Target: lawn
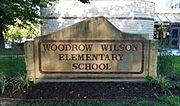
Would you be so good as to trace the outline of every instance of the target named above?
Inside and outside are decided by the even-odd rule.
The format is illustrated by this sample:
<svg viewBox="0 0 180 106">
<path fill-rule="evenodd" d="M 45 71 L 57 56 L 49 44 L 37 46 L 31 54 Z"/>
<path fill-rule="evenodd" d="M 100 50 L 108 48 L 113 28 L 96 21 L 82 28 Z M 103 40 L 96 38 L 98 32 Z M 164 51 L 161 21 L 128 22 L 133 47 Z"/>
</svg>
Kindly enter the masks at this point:
<svg viewBox="0 0 180 106">
<path fill-rule="evenodd" d="M 14 106 L 180 106 L 180 96 L 164 96 L 162 97 L 156 97 L 158 98 L 154 101 L 148 101 L 142 100 L 144 101 L 138 101 L 135 99 L 133 99 L 127 102 L 123 101 L 113 100 L 70 100 L 54 101 L 42 101 L 44 100 L 38 101 L 32 101 L 34 100 L 28 101 L 21 101 L 1 102 L 1 105 Z"/>
<path fill-rule="evenodd" d="M 11 77 L 16 76 L 20 74 L 25 73 L 25 68 L 26 70 L 25 66 L 25 62 L 24 57 L 23 55 L 0 55 L 0 73 L 2 73 L 6 75 Z"/>
<path fill-rule="evenodd" d="M 168 56 L 158 56 L 157 69 L 158 74 L 160 74 L 166 76 L 180 76 L 180 56 L 166 55 Z"/>
<path fill-rule="evenodd" d="M 173 56 L 174 64 L 175 69 L 174 69 L 172 73 L 175 75 L 176 75 L 180 76 L 180 56 Z"/>
</svg>

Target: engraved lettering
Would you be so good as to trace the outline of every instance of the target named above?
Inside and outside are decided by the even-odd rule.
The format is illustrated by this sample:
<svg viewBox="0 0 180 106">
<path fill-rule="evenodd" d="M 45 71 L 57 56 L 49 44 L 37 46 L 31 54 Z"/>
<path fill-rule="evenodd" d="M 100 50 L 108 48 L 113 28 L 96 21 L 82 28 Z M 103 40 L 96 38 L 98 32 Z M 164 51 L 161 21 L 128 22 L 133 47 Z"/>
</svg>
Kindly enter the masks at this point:
<svg viewBox="0 0 180 106">
<path fill-rule="evenodd" d="M 72 64 L 72 70 L 111 70 L 111 68 L 109 64 L 107 63 L 99 63 L 101 64 L 95 63 L 76 63 Z"/>
</svg>

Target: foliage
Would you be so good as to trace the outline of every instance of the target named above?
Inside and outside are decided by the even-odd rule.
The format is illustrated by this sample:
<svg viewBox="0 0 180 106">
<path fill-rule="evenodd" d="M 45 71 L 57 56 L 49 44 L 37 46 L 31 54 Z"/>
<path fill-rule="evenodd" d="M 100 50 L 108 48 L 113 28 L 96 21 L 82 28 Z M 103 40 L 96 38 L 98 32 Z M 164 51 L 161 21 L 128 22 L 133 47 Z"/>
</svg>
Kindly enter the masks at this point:
<svg viewBox="0 0 180 106">
<path fill-rule="evenodd" d="M 161 97 L 157 97 L 157 98 L 159 102 L 159 103 L 164 104 L 166 104 L 168 106 L 180 106 L 180 96 L 165 96 Z"/>
<path fill-rule="evenodd" d="M 176 88 L 180 89 L 180 82 L 176 82 L 174 85 L 174 87 L 178 87 Z"/>
<path fill-rule="evenodd" d="M 90 1 L 88 0 L 77 0 L 80 1 L 83 3 L 90 3 Z"/>
<path fill-rule="evenodd" d="M 0 17 L 1 15 L 0 19 L 3 20 L 3 27 L 7 28 L 6 27 L 6 25 L 14 25 L 17 21 L 18 18 L 21 22 L 22 20 L 22 24 L 18 24 L 21 26 L 25 25 L 29 25 L 28 21 L 33 23 L 37 23 L 37 18 L 40 18 L 38 11 L 39 9 L 39 5 L 40 7 L 45 6 L 47 6 L 48 3 L 50 3 L 50 1 L 56 1 L 54 0 L 1 0 L 0 7 L 0 14 L 1 12 Z"/>
<path fill-rule="evenodd" d="M 26 79 L 26 75 L 24 74 L 20 75 L 18 77 L 12 78 L 13 88 L 13 92 L 23 92 L 27 89 L 29 85 L 29 81 Z"/>
<path fill-rule="evenodd" d="M 158 53 L 157 66 L 157 70 L 158 74 L 169 77 L 179 76 L 180 74 L 180 56 L 173 55 L 173 53 L 171 52 L 173 52 L 170 48 L 172 47 L 166 44 L 164 44 L 160 42 L 158 44 Z"/>
<path fill-rule="evenodd" d="M 175 76 L 180 76 L 180 56 L 173 56 L 173 59 L 174 69 L 172 74 Z"/>
<path fill-rule="evenodd" d="M 165 24 L 161 25 L 162 31 L 164 32 L 168 32 L 169 30 L 169 26 L 167 25 L 163 25 Z"/>
<path fill-rule="evenodd" d="M 18 47 L 20 46 L 13 45 L 13 48 L 9 48 L 3 49 L 0 50 L 0 60 L 2 56 L 3 57 L 4 55 L 4 57 L 8 57 L 13 56 L 20 57 L 20 55 L 24 55 L 25 53 L 24 48 L 22 47 Z"/>
<path fill-rule="evenodd" d="M 160 75 L 155 78 L 149 76 L 145 78 L 147 79 L 145 80 L 146 84 L 151 85 L 159 85 L 165 94 L 169 93 L 170 95 L 171 93 L 171 91 L 169 90 L 172 86 L 170 82 L 169 83 L 169 79 L 168 81 L 165 76 L 162 76 Z"/>
<path fill-rule="evenodd" d="M 11 27 L 8 25 L 17 26 L 23 28 L 23 27 L 28 29 L 30 26 L 30 29 L 33 29 L 33 27 L 31 27 L 31 24 L 38 23 L 39 21 L 38 19 L 40 18 L 39 9 L 39 7 L 46 6 L 48 5 L 46 4 L 50 4 L 50 1 L 56 1 L 54 0 L 1 0 L 0 7 L 0 49 L 4 48 L 5 47 L 4 42 L 4 36 L 3 32 L 5 33 L 10 29 L 7 27 Z M 21 34 L 19 30 L 19 33 L 18 30 L 16 36 L 20 37 L 19 35 Z M 18 22 L 19 21 L 21 22 Z"/>
<path fill-rule="evenodd" d="M 24 89 L 27 89 L 29 85 L 29 81 L 28 80 L 27 81 L 24 73 L 24 75 L 20 75 L 16 77 L 11 78 L 6 76 L 5 74 L 1 73 L 0 74 L 0 87 L 1 93 L 4 93 L 5 89 L 7 88 L 11 90 L 13 90 L 13 92 L 22 92 L 26 90 Z"/>
<path fill-rule="evenodd" d="M 17 23 L 16 21 L 15 25 L 8 25 L 7 28 L 8 29 L 6 33 L 5 34 L 6 39 L 13 41 L 15 40 L 18 41 L 22 41 L 22 38 L 25 38 L 30 39 L 35 37 L 40 34 L 39 29 L 39 25 L 37 24 L 33 24 L 29 22 L 29 23 L 28 27 L 26 24 L 25 28 L 23 27 L 19 27 L 18 25 L 23 23 L 21 21 L 17 19 Z"/>
<path fill-rule="evenodd" d="M 148 85 L 156 85 L 156 81 L 155 78 L 151 77 L 152 76 L 147 76 L 145 80 L 145 83 Z"/>
<path fill-rule="evenodd" d="M 46 101 L 48 100 L 44 101 L 43 100 L 39 101 L 12 101 L 8 103 L 7 102 L 5 103 L 9 105 L 7 106 L 180 106 L 180 96 L 163 96 L 161 97 L 157 97 L 157 99 L 153 101 L 149 101 L 143 100 L 139 101 L 134 99 L 129 102 L 124 101 L 124 102 L 117 101 L 111 100 L 112 101 L 104 100 L 82 100 L 84 101 L 78 100 L 69 100 L 53 101 Z"/>
<path fill-rule="evenodd" d="M 175 70 L 174 63 L 174 58 L 172 57 L 174 57 L 171 52 L 172 51 L 169 51 L 165 49 L 160 49 L 158 58 L 157 63 L 157 70 L 158 74 L 160 74 L 164 76 L 169 75 L 167 76 L 172 76 L 172 72 Z"/>
<path fill-rule="evenodd" d="M 2 87 L 1 86 L 2 93 L 4 92 L 5 88 L 7 88 L 14 91 L 15 92 L 21 92 L 25 90 L 29 85 L 29 81 L 26 80 L 25 62 L 24 57 L 23 55 L 15 54 L 16 52 L 17 54 L 17 50 L 12 50 L 14 51 L 5 51 L 6 54 L 2 54 L 0 51 L 1 56 L 0 54 L 0 73 L 3 73 L 0 78 L 0 82 Z"/>
<path fill-rule="evenodd" d="M 134 98 L 131 100 L 130 101 L 128 104 L 124 104 L 124 106 L 133 106 L 138 105 L 138 100 L 135 98 Z"/>
<path fill-rule="evenodd" d="M 180 76 L 180 56 L 176 56 L 172 54 L 172 51 L 167 49 L 167 48 L 162 49 L 164 48 L 160 49 L 159 50 L 159 54 L 157 62 L 157 70 L 158 74 L 169 77 L 169 76 L 172 77 L 176 76 Z"/>
<path fill-rule="evenodd" d="M 39 12 L 40 7 L 45 7 L 52 4 L 50 3 L 58 0 L 1 0 L 0 7 L 0 49 L 4 48 L 4 37 L 3 32 L 7 32 L 8 28 L 9 25 L 13 25 L 18 24 L 19 27 L 24 27 L 31 26 L 31 24 L 38 23 L 40 18 L 41 18 Z M 89 3 L 89 0 L 78 0 L 84 3 Z M 20 20 L 21 22 L 22 23 L 18 23 L 17 20 Z"/>
<path fill-rule="evenodd" d="M 17 19 L 21 21 L 23 23 L 18 25 L 21 25 L 19 26 L 29 25 L 29 22 L 33 23 L 37 23 L 37 18 L 40 18 L 39 14 L 40 15 L 38 11 L 39 11 L 39 7 L 46 7 L 49 3 L 51 6 L 51 2 L 56 1 L 58 0 L 1 0 L 0 7 L 0 20 L 4 21 L 3 22 L 3 27 L 6 27 L 6 25 L 14 25 L 17 21 Z M 84 3 L 89 3 L 89 0 L 78 0 Z"/>
<path fill-rule="evenodd" d="M 165 79 L 167 78 L 160 75 L 154 80 L 156 80 L 156 84 L 160 85 L 160 86 L 164 93 L 165 91 L 165 94 L 168 93 L 172 94 L 170 93 L 172 92 L 168 89 L 172 87 L 172 86 L 169 81 L 170 80 Z"/>
<path fill-rule="evenodd" d="M 4 93 L 5 89 L 11 86 L 12 86 L 11 78 L 7 76 L 3 73 L 0 73 L 0 87 L 1 93 Z"/>
<path fill-rule="evenodd" d="M 0 87 L 1 93 L 4 93 L 5 89 L 8 84 L 8 82 L 6 76 L 2 73 L 0 73 Z"/>
<path fill-rule="evenodd" d="M 3 73 L 7 76 L 12 77 L 19 76 L 17 75 L 21 74 L 25 73 L 25 63 L 24 56 L 20 55 L 0 55 L 0 73 L 4 72 Z"/>
</svg>

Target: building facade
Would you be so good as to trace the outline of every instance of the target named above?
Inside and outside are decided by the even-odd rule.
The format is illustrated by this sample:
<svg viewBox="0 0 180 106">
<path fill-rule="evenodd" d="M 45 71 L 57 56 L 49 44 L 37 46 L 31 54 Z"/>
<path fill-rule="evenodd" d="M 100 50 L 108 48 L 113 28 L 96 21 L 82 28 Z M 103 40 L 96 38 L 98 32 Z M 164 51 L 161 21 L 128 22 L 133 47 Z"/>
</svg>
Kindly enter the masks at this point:
<svg viewBox="0 0 180 106">
<path fill-rule="evenodd" d="M 142 0 L 92 0 L 90 4 L 84 4 L 80 2 L 77 0 L 61 0 L 56 2 L 52 3 L 52 5 L 47 7 L 48 8 L 41 8 L 41 16 L 45 16 L 46 18 L 42 20 L 41 30 L 41 34 L 44 35 L 54 32 L 60 29 L 78 22 L 91 17 L 103 16 L 107 18 L 112 24 L 120 30 L 124 32 L 130 33 L 141 34 L 145 34 L 150 35 L 147 37 L 151 40 L 153 39 L 154 19 L 154 15 L 155 5 L 153 2 Z"/>
<path fill-rule="evenodd" d="M 176 49 L 180 49 L 180 0 L 164 0 L 164 2 L 160 5 L 164 5 L 163 8 L 158 8 L 158 5 L 155 1 L 156 5 L 155 12 L 155 18 L 154 16 L 155 22 L 154 37 L 155 39 L 159 39 L 161 40 L 171 47 Z"/>
<path fill-rule="evenodd" d="M 62 0 L 54 2 L 50 5 L 46 8 L 41 8 L 41 16 L 45 16 L 46 18 L 41 20 L 42 24 L 41 25 L 41 35 L 45 35 L 50 33 L 55 32 L 60 29 L 78 22 L 91 17 L 103 16 L 107 18 L 113 25 L 123 32 L 141 34 L 148 34 L 150 40 L 155 39 L 159 39 L 166 43 L 166 44 L 171 46 L 173 48 L 179 48 L 180 50 L 180 0 L 92 0 L 90 4 L 84 4 L 80 2 L 77 0 Z"/>
</svg>

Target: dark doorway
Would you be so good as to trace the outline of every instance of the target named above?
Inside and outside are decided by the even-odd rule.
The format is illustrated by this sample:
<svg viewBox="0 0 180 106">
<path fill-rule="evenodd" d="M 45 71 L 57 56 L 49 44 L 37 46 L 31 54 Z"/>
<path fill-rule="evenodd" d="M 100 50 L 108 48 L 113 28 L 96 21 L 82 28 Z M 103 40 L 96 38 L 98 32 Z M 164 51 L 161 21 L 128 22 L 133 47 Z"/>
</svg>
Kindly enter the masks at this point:
<svg viewBox="0 0 180 106">
<path fill-rule="evenodd" d="M 171 25 L 170 32 L 170 45 L 174 48 L 180 48 L 179 45 L 180 47 L 180 24 L 178 25 Z"/>
</svg>

